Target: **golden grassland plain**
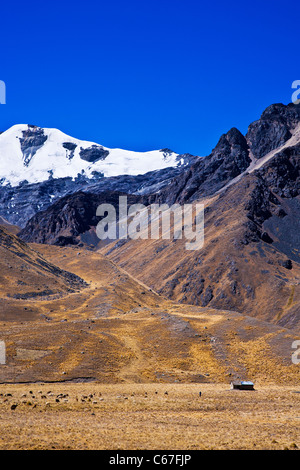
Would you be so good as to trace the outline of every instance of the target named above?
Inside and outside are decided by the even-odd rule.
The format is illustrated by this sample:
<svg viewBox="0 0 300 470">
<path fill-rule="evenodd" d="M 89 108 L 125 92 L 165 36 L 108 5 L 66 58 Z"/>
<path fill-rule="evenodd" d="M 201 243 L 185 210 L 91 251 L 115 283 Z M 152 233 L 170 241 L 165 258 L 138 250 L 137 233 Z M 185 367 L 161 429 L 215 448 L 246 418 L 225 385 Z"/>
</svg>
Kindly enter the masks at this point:
<svg viewBox="0 0 300 470">
<path fill-rule="evenodd" d="M 0 338 L 6 344 L 6 363 L 0 366 L 0 449 L 86 449 L 129 450 L 284 449 L 300 449 L 300 399 L 299 388 L 300 365 L 291 362 L 293 340 L 299 339 L 298 332 L 232 311 L 182 304 L 166 299 L 99 253 L 81 249 L 31 245 L 31 249 L 10 237 L 1 253 L 0 272 L 4 277 L 0 289 Z M 63 278 L 47 261 L 81 277 L 88 285 L 70 292 Z M 255 391 L 230 391 L 230 382 L 235 379 L 255 381 Z M 39 295 L 50 287 L 54 294 Z M 18 292 L 25 298 L 15 298 L 12 292 Z"/>
<path fill-rule="evenodd" d="M 241 450 L 253 449 L 282 450 L 286 449 L 295 450 L 300 448 L 300 395 L 297 387 L 260 385 L 255 391 L 243 391 L 231 390 L 228 384 L 104 384 L 95 383 L 58 384 L 42 383 L 38 384 L 0 385 L 0 449 L 26 449 L 125 450 L 149 450 L 153 449 L 192 450 L 226 449 Z"/>
</svg>

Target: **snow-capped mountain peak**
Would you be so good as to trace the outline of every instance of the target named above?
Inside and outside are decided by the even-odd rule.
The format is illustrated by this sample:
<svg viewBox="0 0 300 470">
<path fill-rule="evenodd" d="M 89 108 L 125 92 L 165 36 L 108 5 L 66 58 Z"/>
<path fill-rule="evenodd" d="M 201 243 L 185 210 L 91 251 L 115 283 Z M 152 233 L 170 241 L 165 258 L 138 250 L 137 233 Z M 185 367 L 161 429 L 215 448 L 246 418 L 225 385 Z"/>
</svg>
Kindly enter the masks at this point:
<svg viewBox="0 0 300 470">
<path fill-rule="evenodd" d="M 124 150 L 116 148 L 110 149 L 96 143 L 76 139 L 65 134 L 57 129 L 45 128 L 24 124 L 12 126 L 0 135 L 0 181 L 2 185 L 16 186 L 25 180 L 29 183 L 36 183 L 48 180 L 50 178 L 77 177 L 81 174 L 87 178 L 92 178 L 96 175 L 102 175 L 106 177 L 122 175 L 133 175 L 144 174 L 150 171 L 173 167 L 184 166 L 188 163 L 186 159 L 168 149 L 164 149 L 145 152 L 139 152 Z"/>
</svg>

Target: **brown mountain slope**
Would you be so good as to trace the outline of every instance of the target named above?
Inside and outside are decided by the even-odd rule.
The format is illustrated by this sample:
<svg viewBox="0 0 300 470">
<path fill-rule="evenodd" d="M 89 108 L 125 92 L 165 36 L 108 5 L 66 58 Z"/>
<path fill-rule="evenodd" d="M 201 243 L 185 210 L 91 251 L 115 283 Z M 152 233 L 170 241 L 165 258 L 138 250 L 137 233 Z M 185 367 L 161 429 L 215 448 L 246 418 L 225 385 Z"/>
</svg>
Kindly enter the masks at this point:
<svg viewBox="0 0 300 470">
<path fill-rule="evenodd" d="M 39 299 L 58 297 L 72 292 L 79 291 L 87 285 L 81 278 L 58 267 L 48 261 L 39 253 L 34 250 L 27 244 L 11 233 L 9 233 L 3 225 L 0 229 L 0 287 L 1 291 L 0 308 L 0 318 L 9 319 L 10 314 L 16 315 L 16 311 L 12 313 L 10 305 L 16 300 Z M 18 313 L 24 314 L 24 308 L 20 307 L 16 307 Z"/>
<path fill-rule="evenodd" d="M 0 216 L 0 227 L 4 227 L 7 231 L 16 235 L 19 233 L 20 229 L 19 227 L 8 222 L 4 217 Z"/>
<path fill-rule="evenodd" d="M 33 245 L 33 249 L 38 249 L 43 257 L 84 279 L 90 285 L 79 292 L 74 292 L 59 298 L 43 299 L 11 300 L 14 306 L 19 305 L 31 312 L 25 317 L 5 315 L 0 323 L 0 337 L 7 345 L 7 363 L 0 368 L 0 382 L 65 381 L 81 381 L 98 380 L 105 383 L 192 382 L 219 382 L 228 383 L 235 378 L 254 380 L 257 384 L 267 380 L 271 383 L 297 384 L 299 377 L 299 366 L 291 362 L 292 344 L 297 337 L 291 331 L 230 311 L 179 304 L 165 299 L 119 269 L 114 263 L 97 253 L 72 247 L 66 248 L 51 246 Z"/>
<path fill-rule="evenodd" d="M 153 202 L 185 204 L 200 200 L 205 206 L 205 246 L 199 251 L 188 252 L 183 241 L 177 240 L 127 241 L 102 248 L 102 252 L 130 272 L 134 272 L 137 277 L 170 298 L 181 302 L 216 308 L 228 308 L 278 324 L 292 327 L 299 331 L 300 319 L 299 288 L 300 234 L 300 106 L 275 104 L 265 110 L 260 119 L 251 124 L 244 138 L 235 128 L 222 137 L 210 156 L 195 164 L 180 177 L 175 178 L 168 186 L 153 198 Z"/>
<path fill-rule="evenodd" d="M 100 250 L 116 263 L 164 295 L 176 301 L 196 305 L 233 310 L 281 325 L 295 327 L 299 332 L 300 322 L 299 308 L 300 294 L 300 266 L 297 261 L 295 252 L 293 261 L 290 260 L 288 249 L 282 251 L 277 226 L 281 223 L 283 207 L 287 208 L 287 203 L 278 199 L 255 173 L 246 176 L 223 192 L 210 199 L 203 200 L 205 207 L 205 240 L 203 249 L 192 251 L 185 250 L 185 240 L 129 240 L 122 244 L 109 245 Z M 273 231 L 268 228 L 272 225 Z"/>
</svg>

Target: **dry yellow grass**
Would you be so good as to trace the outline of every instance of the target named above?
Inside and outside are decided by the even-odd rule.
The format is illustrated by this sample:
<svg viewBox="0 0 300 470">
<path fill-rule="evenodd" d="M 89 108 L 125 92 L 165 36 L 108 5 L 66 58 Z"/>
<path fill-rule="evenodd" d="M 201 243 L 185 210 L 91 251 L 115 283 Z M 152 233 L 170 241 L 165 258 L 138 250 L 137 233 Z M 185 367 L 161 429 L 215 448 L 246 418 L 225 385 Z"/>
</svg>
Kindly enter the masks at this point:
<svg viewBox="0 0 300 470">
<path fill-rule="evenodd" d="M 196 450 L 219 449 L 300 449 L 300 396 L 297 387 L 269 386 L 265 385 L 254 391 L 234 391 L 224 384 L 141 384 L 106 385 L 94 383 L 86 384 L 45 384 L 1 385 L 0 394 L 0 449 L 107 449 L 114 450 L 149 449 Z M 15 410 L 10 409 L 13 404 L 19 405 Z"/>
</svg>

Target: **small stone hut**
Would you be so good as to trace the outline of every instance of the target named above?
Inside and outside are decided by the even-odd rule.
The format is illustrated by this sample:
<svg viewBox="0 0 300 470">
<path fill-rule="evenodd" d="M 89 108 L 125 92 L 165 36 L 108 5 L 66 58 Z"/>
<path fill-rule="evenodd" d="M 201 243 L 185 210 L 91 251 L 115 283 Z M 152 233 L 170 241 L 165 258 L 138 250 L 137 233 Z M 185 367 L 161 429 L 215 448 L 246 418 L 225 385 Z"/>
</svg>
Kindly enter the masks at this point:
<svg viewBox="0 0 300 470">
<path fill-rule="evenodd" d="M 254 383 L 250 381 L 233 381 L 235 382 L 231 382 L 231 389 L 235 390 L 254 390 Z"/>
</svg>

